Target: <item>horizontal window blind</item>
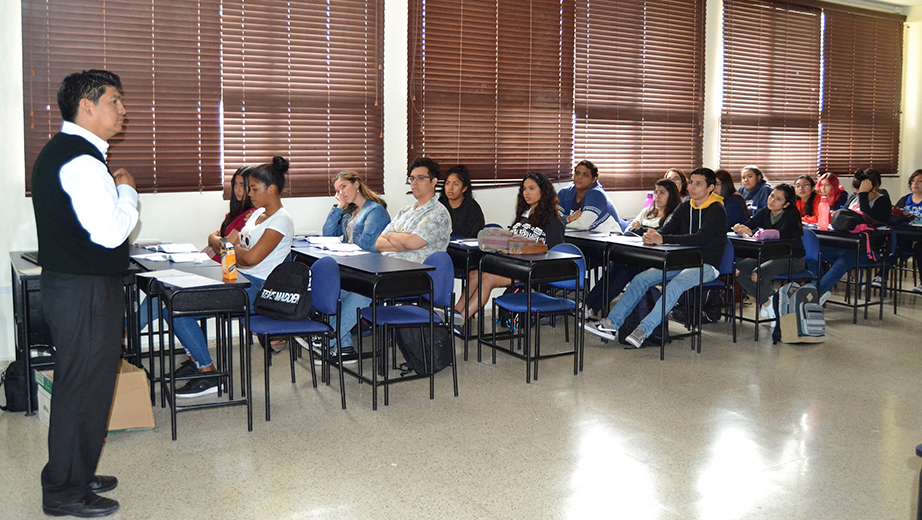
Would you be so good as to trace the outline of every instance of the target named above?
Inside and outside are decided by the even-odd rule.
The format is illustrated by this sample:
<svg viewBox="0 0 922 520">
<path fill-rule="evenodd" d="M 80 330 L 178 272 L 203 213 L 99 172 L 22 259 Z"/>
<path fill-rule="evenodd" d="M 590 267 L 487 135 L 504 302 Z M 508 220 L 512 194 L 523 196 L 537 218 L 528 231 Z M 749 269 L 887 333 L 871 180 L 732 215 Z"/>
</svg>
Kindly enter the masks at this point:
<svg viewBox="0 0 922 520">
<path fill-rule="evenodd" d="M 341 170 L 356 170 L 373 190 L 383 191 L 383 107 L 382 99 L 383 1 L 373 0 L 302 1 L 262 0 L 258 1 L 224 0 L 221 29 L 223 44 L 224 142 L 225 175 L 228 179 L 240 165 L 267 163 L 273 155 L 283 155 L 292 161 L 285 196 L 333 195 L 332 179 Z"/>
<path fill-rule="evenodd" d="M 819 116 L 822 14 L 819 8 L 775 1 L 724 0 L 723 22 L 724 46 L 723 108 L 721 116 L 720 165 L 735 174 L 745 165 L 757 165 L 771 182 L 790 181 L 802 174 L 815 174 L 817 170 Z"/>
<path fill-rule="evenodd" d="M 128 114 L 124 131 L 110 141 L 109 164 L 114 168 L 124 167 L 132 173 L 141 192 L 208 190 L 221 189 L 219 108 L 220 98 L 220 77 L 219 0 L 178 1 L 160 0 L 104 2 L 84 0 L 24 0 L 22 4 L 25 135 L 26 191 L 30 191 L 32 165 L 45 143 L 60 129 L 61 118 L 56 99 L 61 80 L 70 73 L 94 68 L 110 70 L 120 76 Z"/>
<path fill-rule="evenodd" d="M 902 77 L 903 17 L 870 11 L 826 9 L 824 51 L 825 56 L 820 165 L 820 170 L 846 174 L 860 168 L 874 167 L 883 175 L 897 175 L 899 166 L 900 105 Z"/>
<path fill-rule="evenodd" d="M 475 186 L 498 186 L 518 183 L 528 170 L 540 171 L 554 177 L 569 173 L 572 159 L 573 65 L 573 0 L 546 1 L 510 0 L 501 2 L 480 0 L 420 0 L 410 2 L 410 19 L 408 31 L 409 60 L 408 141 L 410 161 L 421 155 L 431 156 L 447 168 L 461 162 L 469 167 Z"/>
<path fill-rule="evenodd" d="M 658 0 L 600 0 L 579 3 L 576 9 L 575 103 L 574 160 L 590 159 L 599 168 L 601 181 L 607 189 L 649 189 L 668 169 L 677 167 L 687 171 L 702 165 L 702 123 L 704 100 L 704 68 L 705 0 L 681 2 Z"/>
</svg>

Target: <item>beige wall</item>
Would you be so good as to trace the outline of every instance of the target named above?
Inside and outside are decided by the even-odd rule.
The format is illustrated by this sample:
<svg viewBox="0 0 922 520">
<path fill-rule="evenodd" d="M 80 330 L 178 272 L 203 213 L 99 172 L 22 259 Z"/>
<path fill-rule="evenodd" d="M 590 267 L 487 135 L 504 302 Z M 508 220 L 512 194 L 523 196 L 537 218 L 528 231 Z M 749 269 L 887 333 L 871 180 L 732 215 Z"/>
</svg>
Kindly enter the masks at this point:
<svg viewBox="0 0 922 520">
<path fill-rule="evenodd" d="M 21 14 L 19 1 L 5 0 L 0 3 L 0 20 L 4 20 L 0 38 L 0 154 L 5 160 L 5 166 L 0 173 L 4 189 L 0 191 L 0 220 L 4 226 L 0 248 L 0 361 L 12 359 L 14 342 L 9 264 L 7 260 L 9 251 L 36 249 L 36 240 L 31 200 L 24 196 L 23 148 Z M 394 212 L 409 202 L 405 185 L 406 144 L 407 0 L 387 0 L 385 14 L 385 133 L 385 196 Z M 204 245 L 205 238 L 218 224 L 227 207 L 219 192 L 141 195 L 141 223 L 132 237 L 168 239 Z M 893 193 L 902 193 L 909 172 L 922 166 L 922 157 L 918 156 L 919 129 L 922 124 L 920 85 L 922 81 L 922 7 L 911 9 L 905 54 L 903 137 L 901 164 L 901 180 L 888 181 L 886 185 Z M 707 103 L 704 128 L 704 165 L 713 166 L 717 158 L 720 99 L 719 83 L 710 78 L 720 78 L 720 1 L 712 0 L 708 4 L 707 51 Z M 298 234 L 318 231 L 332 202 L 332 198 L 299 198 L 286 200 L 285 205 L 294 217 Z M 511 200 L 515 190 L 508 188 L 477 193 L 488 222 L 508 223 L 513 217 Z M 639 210 L 644 199 L 636 192 L 618 192 L 610 195 L 624 218 L 632 218 Z"/>
</svg>

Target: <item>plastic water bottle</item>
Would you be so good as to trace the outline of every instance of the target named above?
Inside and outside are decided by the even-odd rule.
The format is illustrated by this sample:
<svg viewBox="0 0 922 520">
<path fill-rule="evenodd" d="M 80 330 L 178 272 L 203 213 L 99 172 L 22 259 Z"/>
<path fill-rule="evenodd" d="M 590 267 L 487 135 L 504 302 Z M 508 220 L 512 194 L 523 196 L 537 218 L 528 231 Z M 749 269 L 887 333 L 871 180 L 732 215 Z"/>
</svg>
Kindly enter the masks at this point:
<svg viewBox="0 0 922 520">
<path fill-rule="evenodd" d="M 644 209 L 648 209 L 652 207 L 654 204 L 654 195 L 651 191 L 646 194 L 646 199 L 644 205 Z"/>
<path fill-rule="evenodd" d="M 830 216 L 830 207 L 826 196 L 823 196 L 818 206 L 818 213 L 817 217 L 818 229 L 823 230 L 828 230 L 829 226 Z"/>
</svg>

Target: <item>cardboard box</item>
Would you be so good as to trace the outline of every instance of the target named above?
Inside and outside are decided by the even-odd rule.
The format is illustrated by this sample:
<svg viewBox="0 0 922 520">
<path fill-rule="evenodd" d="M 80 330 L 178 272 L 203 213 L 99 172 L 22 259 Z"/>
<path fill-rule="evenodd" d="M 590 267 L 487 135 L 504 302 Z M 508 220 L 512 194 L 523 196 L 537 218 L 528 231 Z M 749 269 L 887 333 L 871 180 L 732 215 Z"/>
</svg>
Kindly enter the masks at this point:
<svg viewBox="0 0 922 520">
<path fill-rule="evenodd" d="M 115 392 L 108 423 L 108 431 L 113 432 L 140 429 L 149 429 L 155 427 L 153 414 L 150 398 L 148 382 L 145 371 L 127 362 L 123 359 L 120 363 L 116 384 Z M 50 415 L 51 397 L 53 386 L 53 371 L 35 371 L 35 379 L 38 390 L 38 415 L 43 424 L 48 425 Z"/>
</svg>

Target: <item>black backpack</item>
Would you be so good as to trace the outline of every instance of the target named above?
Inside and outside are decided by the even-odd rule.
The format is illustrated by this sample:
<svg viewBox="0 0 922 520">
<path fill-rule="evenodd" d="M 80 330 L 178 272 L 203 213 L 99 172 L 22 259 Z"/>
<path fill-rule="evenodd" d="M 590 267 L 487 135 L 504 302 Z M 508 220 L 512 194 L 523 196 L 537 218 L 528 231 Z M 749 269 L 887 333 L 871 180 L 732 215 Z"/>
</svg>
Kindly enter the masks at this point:
<svg viewBox="0 0 922 520">
<path fill-rule="evenodd" d="M 254 313 L 278 320 L 297 320 L 309 318 L 313 310 L 310 289 L 311 270 L 305 263 L 290 261 L 279 265 L 270 273 L 253 303 Z"/>
<path fill-rule="evenodd" d="M 24 359 L 15 359 L 0 376 L 0 386 L 4 386 L 6 401 L 6 406 L 0 406 L 0 410 L 15 412 L 27 412 L 26 388 L 27 384 Z M 33 367 L 45 369 L 54 364 L 55 357 L 54 348 L 45 346 L 33 346 L 32 349 L 39 351 L 42 355 L 32 357 L 32 363 Z M 32 385 L 32 400 L 33 406 L 37 406 L 37 385 Z"/>
<path fill-rule="evenodd" d="M 648 315 L 661 295 L 660 290 L 656 287 L 651 287 L 644 295 L 639 303 L 635 307 L 627 317 L 618 332 L 618 342 L 625 345 L 630 345 L 625 339 L 639 326 L 641 321 Z M 664 328 L 664 324 L 660 324 L 644 341 L 643 346 L 660 345 Z M 666 342 L 669 342 L 668 327 L 666 329 Z"/>
<path fill-rule="evenodd" d="M 399 349 L 405 358 L 407 366 L 419 375 L 430 375 L 426 363 L 426 358 L 430 351 L 428 325 L 420 328 L 396 328 L 396 342 Z M 452 350 L 453 346 L 451 334 L 446 327 L 436 326 L 433 330 L 433 338 L 435 345 L 433 352 L 433 374 L 452 364 Z"/>
</svg>

